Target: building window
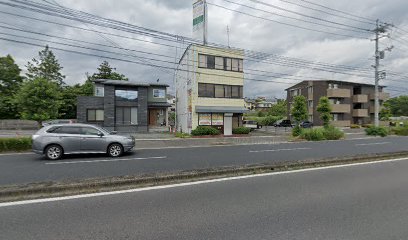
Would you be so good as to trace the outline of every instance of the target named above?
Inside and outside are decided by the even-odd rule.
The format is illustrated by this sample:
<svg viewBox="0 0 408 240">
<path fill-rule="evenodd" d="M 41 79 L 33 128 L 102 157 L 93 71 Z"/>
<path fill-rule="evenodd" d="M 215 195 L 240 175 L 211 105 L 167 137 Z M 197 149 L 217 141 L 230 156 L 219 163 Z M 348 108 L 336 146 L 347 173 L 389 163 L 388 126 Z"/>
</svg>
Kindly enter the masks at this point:
<svg viewBox="0 0 408 240">
<path fill-rule="evenodd" d="M 215 69 L 215 57 L 213 56 L 206 56 L 207 60 L 207 68 L 211 69 Z"/>
<path fill-rule="evenodd" d="M 199 83 L 198 86 L 198 93 L 199 97 L 214 97 L 214 84 Z"/>
<path fill-rule="evenodd" d="M 224 58 L 222 57 L 215 57 L 215 69 L 223 70 L 224 68 Z"/>
<path fill-rule="evenodd" d="M 199 67 L 204 68 L 208 67 L 207 66 L 206 57 L 206 55 L 199 54 Z"/>
<path fill-rule="evenodd" d="M 239 59 L 239 66 L 238 70 L 239 72 L 243 72 L 243 59 Z"/>
<path fill-rule="evenodd" d="M 237 59 L 232 59 L 232 71 L 238 71 L 239 70 L 238 66 L 239 64 L 239 60 Z"/>
<path fill-rule="evenodd" d="M 226 98 L 231 98 L 232 94 L 231 96 L 232 93 L 231 92 L 231 86 L 224 85 L 225 97 Z"/>
<path fill-rule="evenodd" d="M 231 71 L 232 70 L 231 59 L 232 58 L 224 58 L 224 70 L 229 71 Z"/>
<path fill-rule="evenodd" d="M 115 121 L 116 125 L 120 126 L 123 125 L 137 125 L 137 107 L 116 107 L 116 117 Z"/>
<path fill-rule="evenodd" d="M 231 97 L 233 98 L 237 98 L 241 97 L 239 95 L 240 91 L 239 90 L 239 86 L 232 86 L 232 92 Z"/>
<path fill-rule="evenodd" d="M 198 86 L 198 95 L 199 97 L 218 98 L 243 98 L 243 86 L 233 85 L 220 85 L 203 83 L 199 83 Z"/>
<path fill-rule="evenodd" d="M 138 98 L 138 91 L 136 90 L 115 90 L 115 94 L 116 100 L 123 101 L 136 101 Z"/>
<path fill-rule="evenodd" d="M 163 89 L 153 89 L 153 97 L 156 98 L 165 98 L 165 90 Z"/>
<path fill-rule="evenodd" d="M 199 121 L 199 125 L 206 126 L 210 126 L 211 124 L 211 113 L 199 113 L 198 116 Z"/>
<path fill-rule="evenodd" d="M 224 114 L 222 113 L 199 113 L 198 115 L 199 121 L 199 125 L 202 126 L 220 126 L 224 125 Z"/>
<path fill-rule="evenodd" d="M 308 106 L 309 108 L 313 108 L 313 100 L 309 100 L 308 102 Z"/>
<path fill-rule="evenodd" d="M 224 86 L 222 85 L 215 85 L 215 98 L 223 98 L 225 97 L 224 90 Z"/>
<path fill-rule="evenodd" d="M 314 87 L 310 86 L 308 88 L 308 94 L 309 98 L 311 96 L 313 96 L 313 88 Z"/>
<path fill-rule="evenodd" d="M 96 109 L 87 109 L 87 121 L 90 122 L 97 122 L 104 121 L 104 110 Z"/>
<path fill-rule="evenodd" d="M 213 56 L 209 55 L 199 54 L 198 57 L 198 65 L 200 68 L 204 68 L 222 70 L 228 71 L 243 72 L 243 59 L 233 58 L 224 57 L 218 56 Z"/>
<path fill-rule="evenodd" d="M 96 86 L 95 89 L 95 96 L 102 97 L 104 96 L 104 87 L 98 86 Z"/>
</svg>

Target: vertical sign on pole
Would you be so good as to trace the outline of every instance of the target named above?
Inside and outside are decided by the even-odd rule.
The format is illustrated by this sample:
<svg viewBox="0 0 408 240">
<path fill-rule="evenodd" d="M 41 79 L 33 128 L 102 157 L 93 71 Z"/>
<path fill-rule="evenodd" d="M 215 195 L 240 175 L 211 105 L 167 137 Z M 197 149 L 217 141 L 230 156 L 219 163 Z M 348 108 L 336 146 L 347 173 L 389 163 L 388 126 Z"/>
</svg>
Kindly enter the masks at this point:
<svg viewBox="0 0 408 240">
<path fill-rule="evenodd" d="M 199 40 L 203 41 L 203 45 L 207 43 L 207 9 L 205 0 L 197 0 L 193 5 L 193 38 Z"/>
</svg>

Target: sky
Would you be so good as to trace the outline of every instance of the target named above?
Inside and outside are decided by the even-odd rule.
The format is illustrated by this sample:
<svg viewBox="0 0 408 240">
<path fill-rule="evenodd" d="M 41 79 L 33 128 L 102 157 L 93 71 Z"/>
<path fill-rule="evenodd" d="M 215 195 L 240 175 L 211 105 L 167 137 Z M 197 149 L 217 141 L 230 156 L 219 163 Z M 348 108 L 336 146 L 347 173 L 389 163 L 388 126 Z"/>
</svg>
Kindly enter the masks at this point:
<svg viewBox="0 0 408 240">
<path fill-rule="evenodd" d="M 212 43 L 227 45 L 227 25 L 229 30 L 229 46 L 256 52 L 257 57 L 264 55 L 262 59 L 254 59 L 249 55 L 245 58 L 244 67 L 245 77 L 244 96 L 249 97 L 263 96 L 269 98 L 286 98 L 285 89 L 303 80 L 328 79 L 367 83 L 374 83 L 374 52 L 375 48 L 374 35 L 370 30 L 375 28 L 375 19 L 395 25 L 388 29 L 389 36 L 380 39 L 380 50 L 394 46 L 391 52 L 387 51 L 379 69 L 387 71 L 387 77 L 379 82 L 389 87 L 390 96 L 406 94 L 408 90 L 404 81 L 408 81 L 408 20 L 405 15 L 408 10 L 408 1 L 404 0 L 324 0 L 208 0 L 208 40 Z M 45 45 L 82 52 L 98 56 L 81 55 L 52 49 L 63 68 L 62 72 L 66 77 L 65 82 L 70 85 L 85 82 L 86 73 L 93 74 L 101 62 L 107 60 L 117 71 L 126 75 L 131 81 L 144 82 L 152 82 L 159 81 L 170 85 L 169 92 L 173 92 L 174 71 L 137 63 L 151 63 L 174 67 L 187 45 L 180 41 L 169 42 L 136 33 L 126 32 L 39 13 L 2 4 L 16 1 L 0 0 L 0 38 L 36 43 L 39 47 L 0 39 L 0 56 L 11 54 L 22 70 L 26 70 L 27 62 L 38 55 Z M 192 37 L 192 0 L 123 0 L 119 1 L 107 0 L 31 0 L 35 3 L 55 4 L 141 27 L 187 37 Z M 43 19 L 49 23 L 5 14 L 5 12 Z M 132 60 L 128 62 L 109 59 L 103 56 Z M 342 65 L 341 69 L 328 69 L 327 65 Z M 93 31 L 126 36 L 126 38 L 92 32 Z M 287 57 L 299 59 L 304 63 L 287 61 Z M 42 35 L 13 30 L 9 28 L 41 33 Z M 80 43 L 71 41 L 66 38 L 87 41 Z M 67 24 L 78 28 L 53 24 L 53 23 Z M 64 37 L 64 41 L 51 36 Z M 71 45 L 80 45 L 85 48 L 77 48 Z M 40 40 L 28 39 L 21 37 L 32 37 Z M 94 48 L 114 53 L 96 51 Z M 144 54 L 140 52 L 154 53 L 159 55 Z M 351 67 L 361 69 L 352 72 Z M 72 46 L 55 44 L 61 42 Z M 168 63 L 153 61 L 159 59 Z M 138 51 L 125 51 L 124 48 Z"/>
</svg>

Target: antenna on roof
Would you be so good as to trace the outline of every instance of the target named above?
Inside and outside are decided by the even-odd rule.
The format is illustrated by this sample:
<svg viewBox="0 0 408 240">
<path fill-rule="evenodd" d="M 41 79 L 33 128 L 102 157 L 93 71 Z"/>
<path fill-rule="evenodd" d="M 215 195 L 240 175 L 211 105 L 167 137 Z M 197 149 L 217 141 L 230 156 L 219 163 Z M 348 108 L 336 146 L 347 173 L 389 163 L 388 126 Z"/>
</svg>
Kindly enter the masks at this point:
<svg viewBox="0 0 408 240">
<path fill-rule="evenodd" d="M 230 47 L 229 33 L 230 32 L 228 24 L 227 26 L 227 45 L 229 49 Z"/>
</svg>

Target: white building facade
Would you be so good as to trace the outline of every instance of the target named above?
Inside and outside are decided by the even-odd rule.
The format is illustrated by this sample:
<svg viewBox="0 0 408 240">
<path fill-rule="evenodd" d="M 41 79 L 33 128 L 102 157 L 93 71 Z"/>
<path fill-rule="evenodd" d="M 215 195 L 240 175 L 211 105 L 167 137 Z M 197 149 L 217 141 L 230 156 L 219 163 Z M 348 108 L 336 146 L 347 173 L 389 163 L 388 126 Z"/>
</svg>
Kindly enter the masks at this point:
<svg viewBox="0 0 408 240">
<path fill-rule="evenodd" d="M 243 94 L 244 81 L 243 62 L 243 51 L 226 48 L 219 48 L 202 45 L 197 45 L 193 44 L 188 47 L 181 58 L 176 73 L 176 123 L 177 131 L 182 132 L 189 133 L 198 126 L 210 126 L 219 129 L 226 135 L 232 135 L 232 129 L 242 126 L 242 114 L 247 111 L 245 105 Z"/>
</svg>

